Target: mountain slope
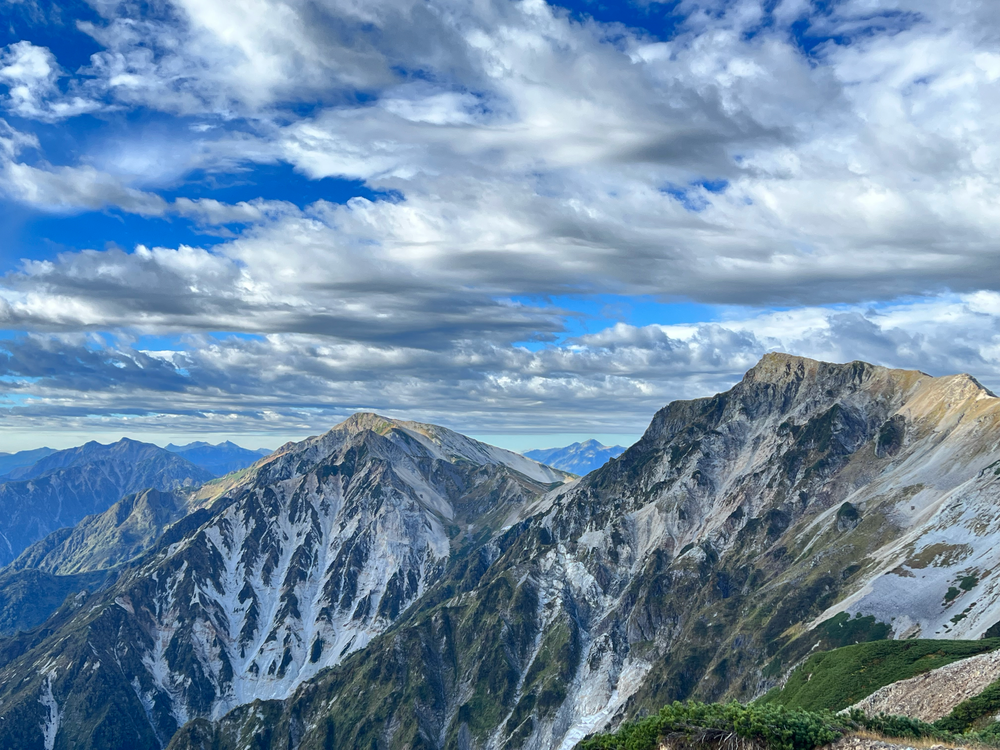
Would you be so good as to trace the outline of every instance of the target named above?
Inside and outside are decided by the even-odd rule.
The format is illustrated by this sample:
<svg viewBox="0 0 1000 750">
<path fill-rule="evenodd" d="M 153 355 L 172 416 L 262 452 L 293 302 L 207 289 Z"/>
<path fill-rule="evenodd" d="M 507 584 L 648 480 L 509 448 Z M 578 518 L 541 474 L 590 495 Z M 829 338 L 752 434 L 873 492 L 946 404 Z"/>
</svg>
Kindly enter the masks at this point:
<svg viewBox="0 0 1000 750">
<path fill-rule="evenodd" d="M 285 697 L 304 681 L 362 647 L 385 630 L 442 576 L 452 553 L 501 525 L 522 507 L 565 479 L 566 474 L 441 428 L 359 414 L 320 437 L 285 446 L 255 466 L 210 507 L 172 527 L 153 550 L 122 571 L 117 582 L 48 635 L 0 668 L 0 747 L 22 747 L 48 717 L 38 695 L 58 706 L 60 741 L 79 747 L 159 747 L 188 719 L 200 716 L 219 717 L 232 708 L 260 697 Z"/>
<path fill-rule="evenodd" d="M 604 446 L 598 440 L 591 439 L 581 443 L 577 442 L 562 448 L 551 448 L 526 451 L 524 455 L 547 465 L 582 476 L 601 467 L 611 459 L 617 457 L 627 449 L 621 446 Z"/>
<path fill-rule="evenodd" d="M 150 489 L 124 497 L 103 513 L 85 517 L 77 526 L 60 529 L 28 547 L 9 567 L 14 570 L 35 569 L 61 576 L 110 568 L 125 562 L 150 548 L 168 526 L 186 515 L 188 508 L 184 499 L 175 494 Z"/>
<path fill-rule="evenodd" d="M 7 565 L 32 543 L 61 528 L 75 525 L 87 515 L 101 513 L 125 495 L 149 488 L 168 490 L 199 485 L 213 477 L 179 456 L 152 445 L 123 438 L 120 442 L 107 445 L 91 442 L 77 448 L 54 453 L 29 466 L 13 470 L 0 486 L 0 565 Z"/>
<path fill-rule="evenodd" d="M 213 445 L 202 441 L 198 441 L 183 445 L 168 444 L 165 449 L 183 457 L 192 463 L 219 477 L 248 467 L 263 457 L 268 455 L 272 452 L 268 450 L 254 450 L 246 449 L 229 441 Z"/>
<path fill-rule="evenodd" d="M 1000 525 L 995 467 L 1000 402 L 968 376 L 937 377 L 861 364 L 833 365 L 774 353 L 767 356 L 730 391 L 710 398 L 673 403 L 657 413 L 642 439 L 614 462 L 522 509 L 505 529 L 453 561 L 446 574 L 388 631 L 284 701 L 235 710 L 218 724 L 194 723 L 174 739 L 173 748 L 196 747 L 199 736 L 225 749 L 266 726 L 267 747 L 347 746 L 428 747 L 571 747 L 584 735 L 618 718 L 691 696 L 712 700 L 759 695 L 813 648 L 844 645 L 841 610 L 864 614 L 853 638 L 917 633 L 975 638 L 1000 617 L 996 578 L 1000 550 L 994 537 Z M 895 578 L 908 587 L 908 595 L 879 596 L 880 588 Z"/>
<path fill-rule="evenodd" d="M 57 451 L 53 449 L 45 447 L 36 449 L 17 452 L 12 454 L 8 453 L 4 453 L 0 454 L 0 478 L 15 469 L 32 465 L 39 460 Z"/>
<path fill-rule="evenodd" d="M 88 590 L 94 591 L 103 587 L 110 580 L 107 571 L 95 571 L 72 575 L 55 575 L 34 569 L 16 570 L 8 568 L 0 571 L 0 636 L 6 636 L 21 631 L 33 629 L 45 622 L 69 596 Z"/>
</svg>

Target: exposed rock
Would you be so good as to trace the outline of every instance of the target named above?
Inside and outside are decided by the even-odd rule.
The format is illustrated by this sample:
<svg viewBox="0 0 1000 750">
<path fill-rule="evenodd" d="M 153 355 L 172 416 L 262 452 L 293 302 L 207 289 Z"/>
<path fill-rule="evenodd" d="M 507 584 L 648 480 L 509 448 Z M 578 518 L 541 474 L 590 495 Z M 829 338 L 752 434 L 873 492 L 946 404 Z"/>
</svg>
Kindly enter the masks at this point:
<svg viewBox="0 0 1000 750">
<path fill-rule="evenodd" d="M 870 715 L 881 713 L 904 715 L 927 722 L 933 722 L 949 714 L 957 705 L 979 694 L 992 683 L 1000 678 L 1000 650 L 971 657 L 884 687 L 853 706 Z"/>
</svg>

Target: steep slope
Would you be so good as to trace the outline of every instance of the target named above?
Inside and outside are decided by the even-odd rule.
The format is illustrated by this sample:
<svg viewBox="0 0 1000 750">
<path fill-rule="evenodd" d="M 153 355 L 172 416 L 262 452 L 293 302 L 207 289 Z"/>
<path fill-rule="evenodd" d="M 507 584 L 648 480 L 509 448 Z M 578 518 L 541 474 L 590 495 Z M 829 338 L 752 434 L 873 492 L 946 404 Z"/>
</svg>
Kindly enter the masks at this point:
<svg viewBox="0 0 1000 750">
<path fill-rule="evenodd" d="M 161 747 L 184 721 L 199 716 L 215 717 L 256 698 L 283 698 L 322 669 L 335 664 L 379 635 L 440 579 L 452 554 L 499 527 L 528 503 L 567 478 L 563 473 L 441 428 L 359 414 L 320 437 L 284 447 L 256 465 L 211 505 L 170 528 L 154 549 L 122 571 L 113 587 L 96 595 L 50 634 L 22 647 L 0 670 L 0 747 L 29 747 L 40 740 L 42 724 L 59 715 L 58 741 L 77 748 Z M 56 707 L 52 712 L 39 702 L 39 695 Z"/>
<path fill-rule="evenodd" d="M 187 514 L 187 502 L 177 494 L 148 489 L 125 497 L 103 513 L 85 517 L 77 526 L 60 529 L 28 547 L 9 567 L 14 570 L 35 569 L 62 576 L 110 568 L 128 561 L 151 547 L 167 527 Z"/>
<path fill-rule="evenodd" d="M 908 716 L 926 722 L 934 722 L 948 715 L 958 705 L 979 695 L 1000 678 L 1000 652 L 993 652 L 968 658 L 883 687 L 852 706 L 872 715 L 883 713 Z"/>
<path fill-rule="evenodd" d="M 272 452 L 268 450 L 249 450 L 229 441 L 213 445 L 203 441 L 197 441 L 183 445 L 168 444 L 165 449 L 178 455 L 218 477 L 246 468 Z"/>
<path fill-rule="evenodd" d="M 14 570 L 8 568 L 0 572 L 0 636 L 6 636 L 21 631 L 33 629 L 45 622 L 63 603 L 67 598 L 88 590 L 95 591 L 103 587 L 109 580 L 109 573 L 105 571 L 95 571 L 71 575 L 57 575 L 32 569 Z"/>
<path fill-rule="evenodd" d="M 172 748 L 196 747 L 207 738 L 221 748 L 236 747 L 255 730 L 261 747 L 572 747 L 582 736 L 621 717 L 691 696 L 712 699 L 759 696 L 814 647 L 843 646 L 843 610 L 862 615 L 851 637 L 930 635 L 975 638 L 999 618 L 996 567 L 1000 561 L 997 472 L 1000 402 L 968 375 L 937 378 L 855 362 L 840 366 L 771 353 L 729 391 L 711 398 L 672 403 L 657 414 L 642 439 L 614 462 L 524 508 L 496 535 L 454 559 L 443 577 L 385 634 L 284 701 L 239 708 L 216 725 L 196 721 L 175 738 Z M 883 591 L 896 578 L 903 586 Z"/>
<path fill-rule="evenodd" d="M 555 448 L 531 450 L 523 453 L 528 457 L 550 466 L 582 476 L 601 467 L 610 460 L 622 454 L 626 449 L 621 446 L 605 446 L 596 440 L 591 439 L 581 443 L 577 442 L 562 448 Z"/>
<path fill-rule="evenodd" d="M 32 543 L 61 528 L 75 525 L 86 516 L 103 512 L 125 495 L 147 488 L 166 490 L 195 486 L 212 479 L 211 475 L 182 458 L 156 446 L 122 438 L 118 443 L 107 445 L 92 442 L 80 447 L 51 454 L 32 465 L 12 471 L 0 486 L 0 565 L 7 565 Z"/>
<path fill-rule="evenodd" d="M 41 459 L 56 452 L 54 449 L 45 447 L 36 449 L 21 451 L 14 453 L 0 453 L 0 478 L 2 478 L 11 471 L 19 468 L 29 466 Z"/>
</svg>

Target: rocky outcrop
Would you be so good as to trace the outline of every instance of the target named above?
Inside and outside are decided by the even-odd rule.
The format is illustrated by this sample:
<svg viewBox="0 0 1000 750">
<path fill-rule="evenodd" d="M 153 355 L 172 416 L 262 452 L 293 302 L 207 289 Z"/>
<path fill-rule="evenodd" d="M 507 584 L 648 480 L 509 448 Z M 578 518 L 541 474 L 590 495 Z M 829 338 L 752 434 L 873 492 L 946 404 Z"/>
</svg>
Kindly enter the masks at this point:
<svg viewBox="0 0 1000 750">
<path fill-rule="evenodd" d="M 1000 678 L 1000 650 L 968 658 L 884 687 L 852 706 L 870 715 L 881 713 L 907 716 L 930 723 L 946 716 L 959 704 L 978 695 L 991 684 Z"/>
</svg>

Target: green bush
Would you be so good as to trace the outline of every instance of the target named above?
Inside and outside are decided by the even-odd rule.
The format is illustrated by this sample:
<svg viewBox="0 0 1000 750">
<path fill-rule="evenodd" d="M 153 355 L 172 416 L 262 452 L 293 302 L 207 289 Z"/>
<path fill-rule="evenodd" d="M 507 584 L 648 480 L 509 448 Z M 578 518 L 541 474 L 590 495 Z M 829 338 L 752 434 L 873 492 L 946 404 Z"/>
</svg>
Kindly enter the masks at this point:
<svg viewBox="0 0 1000 750">
<path fill-rule="evenodd" d="M 934 725 L 907 717 L 881 714 L 871 717 L 856 709 L 847 714 L 789 708 L 774 704 L 706 704 L 692 701 L 674 703 L 663 708 L 655 715 L 622 725 L 617 732 L 597 735 L 586 739 L 578 745 L 578 750 L 655 750 L 664 738 L 687 738 L 692 745 L 722 744 L 728 734 L 755 742 L 772 750 L 810 750 L 834 742 L 848 732 L 866 730 L 891 738 L 910 739 L 928 739 L 953 745 L 981 744 L 1000 748 L 1000 724 L 995 722 L 981 731 L 958 734 Z"/>
<path fill-rule="evenodd" d="M 775 705 L 709 704 L 694 702 L 676 702 L 665 707 L 656 715 L 623 725 L 616 733 L 599 735 L 583 741 L 578 747 L 582 750 L 655 750 L 661 738 L 671 735 L 685 735 L 694 739 L 709 729 L 734 734 L 742 738 L 759 742 L 774 750 L 808 750 L 835 741 L 851 728 L 851 722 L 828 712 L 812 712 Z"/>
<path fill-rule="evenodd" d="M 987 716 L 994 715 L 1000 710 L 1000 680 L 993 683 L 978 695 L 963 702 L 954 708 L 951 713 L 935 722 L 934 726 L 942 730 L 950 732 L 964 732 L 972 728 L 975 723 Z"/>
</svg>

